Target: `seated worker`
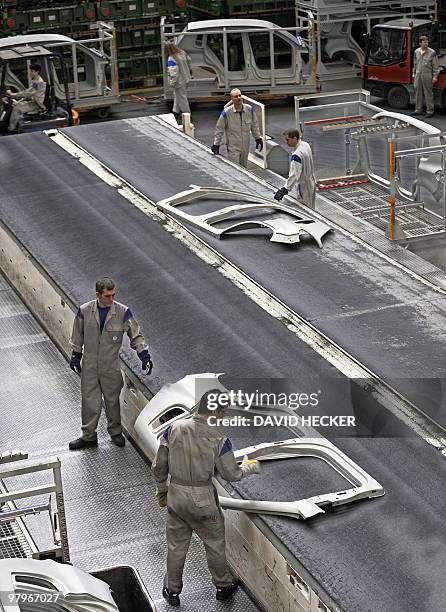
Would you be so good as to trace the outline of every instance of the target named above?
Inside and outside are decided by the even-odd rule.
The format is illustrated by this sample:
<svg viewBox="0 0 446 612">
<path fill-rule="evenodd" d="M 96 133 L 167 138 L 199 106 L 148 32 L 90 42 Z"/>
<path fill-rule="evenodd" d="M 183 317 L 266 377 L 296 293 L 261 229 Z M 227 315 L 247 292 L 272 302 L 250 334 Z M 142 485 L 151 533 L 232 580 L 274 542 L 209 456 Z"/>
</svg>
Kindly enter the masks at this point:
<svg viewBox="0 0 446 612">
<path fill-rule="evenodd" d="M 14 103 L 11 114 L 9 124 L 9 132 L 16 132 L 19 124 L 20 118 L 24 113 L 41 110 L 46 110 L 44 102 L 46 90 L 46 84 L 40 75 L 41 71 L 41 65 L 33 62 L 30 66 L 30 73 L 32 84 L 28 89 L 14 93 L 10 89 L 6 90 L 6 95 L 14 99 Z"/>
</svg>

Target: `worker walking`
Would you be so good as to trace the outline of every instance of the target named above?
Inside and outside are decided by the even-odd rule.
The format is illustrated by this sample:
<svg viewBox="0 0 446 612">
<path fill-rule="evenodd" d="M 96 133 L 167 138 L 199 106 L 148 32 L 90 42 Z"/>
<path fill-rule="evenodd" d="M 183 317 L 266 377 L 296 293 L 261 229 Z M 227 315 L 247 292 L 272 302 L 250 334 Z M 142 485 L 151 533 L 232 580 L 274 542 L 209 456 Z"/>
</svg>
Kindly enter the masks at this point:
<svg viewBox="0 0 446 612">
<path fill-rule="evenodd" d="M 296 129 L 289 129 L 282 133 L 286 144 L 294 149 L 291 156 L 290 163 L 289 176 L 285 185 L 275 193 L 274 198 L 279 201 L 295 186 L 297 191 L 297 199 L 310 208 L 315 208 L 316 184 L 316 179 L 314 173 L 313 157 L 310 145 L 300 139 L 300 132 Z"/>
<path fill-rule="evenodd" d="M 46 90 L 46 84 L 41 75 L 41 65 L 37 63 L 33 63 L 29 66 L 31 81 L 31 85 L 28 89 L 14 93 L 9 89 L 5 92 L 8 97 L 13 98 L 13 106 L 9 122 L 9 131 L 14 132 L 17 130 L 21 117 L 24 113 L 33 111 L 46 110 L 44 102 Z"/>
<path fill-rule="evenodd" d="M 415 51 L 413 73 L 415 92 L 415 110 L 413 115 L 423 115 L 423 103 L 426 103 L 426 117 L 432 117 L 434 114 L 434 94 L 433 89 L 438 79 L 440 69 L 437 55 L 434 49 L 429 47 L 429 40 L 427 36 L 421 36 L 419 39 L 420 46 Z"/>
<path fill-rule="evenodd" d="M 226 481 L 237 481 L 251 474 L 260 472 L 259 461 L 245 459 L 240 467 L 236 462 L 230 439 L 223 436 L 209 420 L 209 416 L 222 417 L 224 413 L 220 406 L 215 410 L 209 410 L 209 398 L 219 396 L 220 390 L 213 390 L 204 394 L 199 403 L 197 413 L 191 418 L 183 418 L 173 423 L 164 433 L 152 468 L 157 484 L 157 500 L 159 505 L 168 509 L 166 528 L 168 550 L 166 575 L 164 580 L 163 597 L 173 606 L 178 606 L 183 585 L 182 578 L 185 561 L 193 530 L 205 545 L 208 566 L 216 591 L 216 600 L 223 601 L 231 598 L 238 586 L 228 568 L 225 552 L 225 525 L 216 490 L 212 482 L 213 475 L 217 471 Z M 169 488 L 166 481 L 170 473 Z"/>
<path fill-rule="evenodd" d="M 220 115 L 216 125 L 214 137 L 214 142 L 211 149 L 214 154 L 218 155 L 220 147 L 225 135 L 226 139 L 229 160 L 242 166 L 247 167 L 251 132 L 255 139 L 256 149 L 262 152 L 263 146 L 263 140 L 261 136 L 257 116 L 252 106 L 243 102 L 241 91 L 238 89 L 233 89 L 230 94 L 232 104 L 224 108 Z"/>
<path fill-rule="evenodd" d="M 190 108 L 187 96 L 187 86 L 192 78 L 192 66 L 190 57 L 187 53 L 172 42 L 166 43 L 166 52 L 168 56 L 167 63 L 167 68 L 168 84 L 173 90 L 174 99 L 173 108 L 173 112 L 177 120 L 181 117 L 181 113 L 190 113 Z"/>
<path fill-rule="evenodd" d="M 128 307 L 115 301 L 116 289 L 115 282 L 109 278 L 103 278 L 96 281 L 96 299 L 84 304 L 78 309 L 74 322 L 70 343 L 73 349 L 70 365 L 71 369 L 81 374 L 82 414 L 82 436 L 68 444 L 70 451 L 98 445 L 96 431 L 101 411 L 101 404 L 103 396 L 108 424 L 108 432 L 114 445 L 125 446 L 125 439 L 122 434 L 119 398 L 123 383 L 119 360 L 119 353 L 125 331 L 129 337 L 131 347 L 137 352 L 142 364 L 142 369 L 150 374 L 153 366 L 149 352 L 137 321 Z"/>
</svg>

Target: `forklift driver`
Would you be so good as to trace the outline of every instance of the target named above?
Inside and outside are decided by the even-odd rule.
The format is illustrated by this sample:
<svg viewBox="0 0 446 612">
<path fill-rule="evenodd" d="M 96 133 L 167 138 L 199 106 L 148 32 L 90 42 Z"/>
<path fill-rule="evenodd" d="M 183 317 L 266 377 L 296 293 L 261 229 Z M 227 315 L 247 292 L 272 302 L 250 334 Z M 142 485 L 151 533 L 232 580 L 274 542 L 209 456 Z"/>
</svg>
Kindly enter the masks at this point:
<svg viewBox="0 0 446 612">
<path fill-rule="evenodd" d="M 28 89 L 14 93 L 10 89 L 6 90 L 6 95 L 14 100 L 9 123 L 9 132 L 16 132 L 18 127 L 21 115 L 28 112 L 46 110 L 44 102 L 46 90 L 46 84 L 40 74 L 42 70 L 40 64 L 32 63 L 29 68 L 32 84 Z"/>
</svg>

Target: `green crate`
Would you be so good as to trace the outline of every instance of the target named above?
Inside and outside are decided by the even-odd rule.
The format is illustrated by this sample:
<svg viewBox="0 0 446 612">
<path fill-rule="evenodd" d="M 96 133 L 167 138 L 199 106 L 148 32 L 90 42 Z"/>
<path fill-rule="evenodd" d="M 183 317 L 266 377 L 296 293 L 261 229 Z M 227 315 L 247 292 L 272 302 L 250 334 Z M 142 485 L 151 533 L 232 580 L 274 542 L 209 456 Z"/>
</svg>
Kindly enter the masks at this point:
<svg viewBox="0 0 446 612">
<path fill-rule="evenodd" d="M 223 0 L 191 0 L 188 4 L 188 10 L 195 10 L 206 15 L 211 15 L 216 17 L 225 16 L 225 8 Z"/>
<path fill-rule="evenodd" d="M 167 4 L 166 0 L 141 0 L 141 4 L 142 14 L 144 16 L 161 15 L 167 13 Z"/>
<path fill-rule="evenodd" d="M 94 2 L 87 2 L 81 5 L 75 5 L 73 8 L 73 23 L 78 23 L 93 22 L 97 20 L 96 11 L 96 6 Z"/>
<path fill-rule="evenodd" d="M 271 12 L 280 10 L 295 9 L 294 0 L 251 0 L 247 1 L 241 0 L 226 0 L 227 16 L 266 12 Z"/>
<path fill-rule="evenodd" d="M 23 13 L 8 11 L 0 15 L 1 23 L 1 30 L 6 36 L 14 34 L 20 31 L 27 30 L 29 22 L 27 13 Z"/>
<path fill-rule="evenodd" d="M 99 19 L 107 19 L 116 20 L 140 17 L 142 13 L 142 0 L 108 0 L 100 2 L 97 8 L 98 16 Z"/>
</svg>

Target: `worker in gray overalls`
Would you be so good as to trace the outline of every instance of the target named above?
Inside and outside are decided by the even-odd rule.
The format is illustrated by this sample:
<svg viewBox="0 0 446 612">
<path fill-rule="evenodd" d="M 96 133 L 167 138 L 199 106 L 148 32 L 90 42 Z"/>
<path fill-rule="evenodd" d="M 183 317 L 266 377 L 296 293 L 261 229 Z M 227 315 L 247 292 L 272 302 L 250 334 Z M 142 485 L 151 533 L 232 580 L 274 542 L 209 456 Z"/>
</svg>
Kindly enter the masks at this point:
<svg viewBox="0 0 446 612">
<path fill-rule="evenodd" d="M 221 393 L 218 389 L 206 392 L 200 399 L 195 416 L 177 420 L 164 432 L 152 468 L 157 485 L 156 499 L 161 508 L 167 506 L 166 532 L 168 549 L 167 562 L 167 571 L 164 582 L 163 596 L 171 606 L 180 606 L 179 596 L 183 586 L 183 569 L 192 534 L 194 531 L 204 544 L 208 565 L 216 591 L 216 599 L 220 601 L 230 600 L 238 586 L 227 566 L 225 551 L 225 525 L 216 490 L 211 479 L 217 471 L 226 481 L 237 481 L 251 474 L 260 473 L 259 461 L 245 459 L 240 466 L 236 462 L 230 439 L 225 437 L 216 427 L 217 419 L 223 417 L 224 413 L 217 399 Z M 170 482 L 168 487 L 167 480 L 170 473 Z"/>
<path fill-rule="evenodd" d="M 173 113 L 178 121 L 181 117 L 181 113 L 190 113 L 190 108 L 187 96 L 187 86 L 192 78 L 192 65 L 190 57 L 187 53 L 172 42 L 166 43 L 167 63 L 167 69 L 168 85 L 172 88 L 174 97 L 173 108 Z"/>
<path fill-rule="evenodd" d="M 438 79 L 440 69 L 437 55 L 434 49 L 428 47 L 429 41 L 428 36 L 421 36 L 419 40 L 420 47 L 415 50 L 413 73 L 415 92 L 415 110 L 413 115 L 419 115 L 423 114 L 423 101 L 426 105 L 426 117 L 432 117 L 434 113 L 434 94 L 433 89 Z"/>
<path fill-rule="evenodd" d="M 296 191 L 297 199 L 305 205 L 314 209 L 315 205 L 317 182 L 315 177 L 312 151 L 310 145 L 306 142 L 301 140 L 299 130 L 292 128 L 287 130 L 283 133 L 284 139 L 287 145 L 293 149 L 290 160 L 289 176 L 286 182 L 285 186 L 276 191 L 274 198 L 279 201 L 292 190 L 296 186 Z"/>
<path fill-rule="evenodd" d="M 31 86 L 25 90 L 13 93 L 9 88 L 5 92 L 7 96 L 13 99 L 13 106 L 9 121 L 9 131 L 14 132 L 17 130 L 21 117 L 24 113 L 38 111 L 42 111 L 46 110 L 45 104 L 46 84 L 41 75 L 41 65 L 36 63 L 31 63 L 29 68 L 31 80 Z"/>
<path fill-rule="evenodd" d="M 224 108 L 220 115 L 216 125 L 214 136 L 214 142 L 210 150 L 217 156 L 225 135 L 229 160 L 242 166 L 247 168 L 250 143 L 250 134 L 252 133 L 255 139 L 256 149 L 262 152 L 263 146 L 263 140 L 260 133 L 259 125 L 256 113 L 251 105 L 244 103 L 240 89 L 233 89 L 230 94 L 232 104 Z"/>
<path fill-rule="evenodd" d="M 108 424 L 108 432 L 114 444 L 121 447 L 126 444 L 122 432 L 119 396 L 124 383 L 120 367 L 119 354 L 123 339 L 124 331 L 129 336 L 131 348 L 138 352 L 143 371 L 150 375 L 153 366 L 149 352 L 137 321 L 128 307 L 115 301 L 116 289 L 115 282 L 108 277 L 96 281 L 96 299 L 79 306 L 74 322 L 70 343 L 73 350 L 70 362 L 71 369 L 81 374 L 82 413 L 82 436 L 69 444 L 70 451 L 97 445 L 97 435 L 96 431 L 101 411 L 103 396 Z"/>
</svg>

